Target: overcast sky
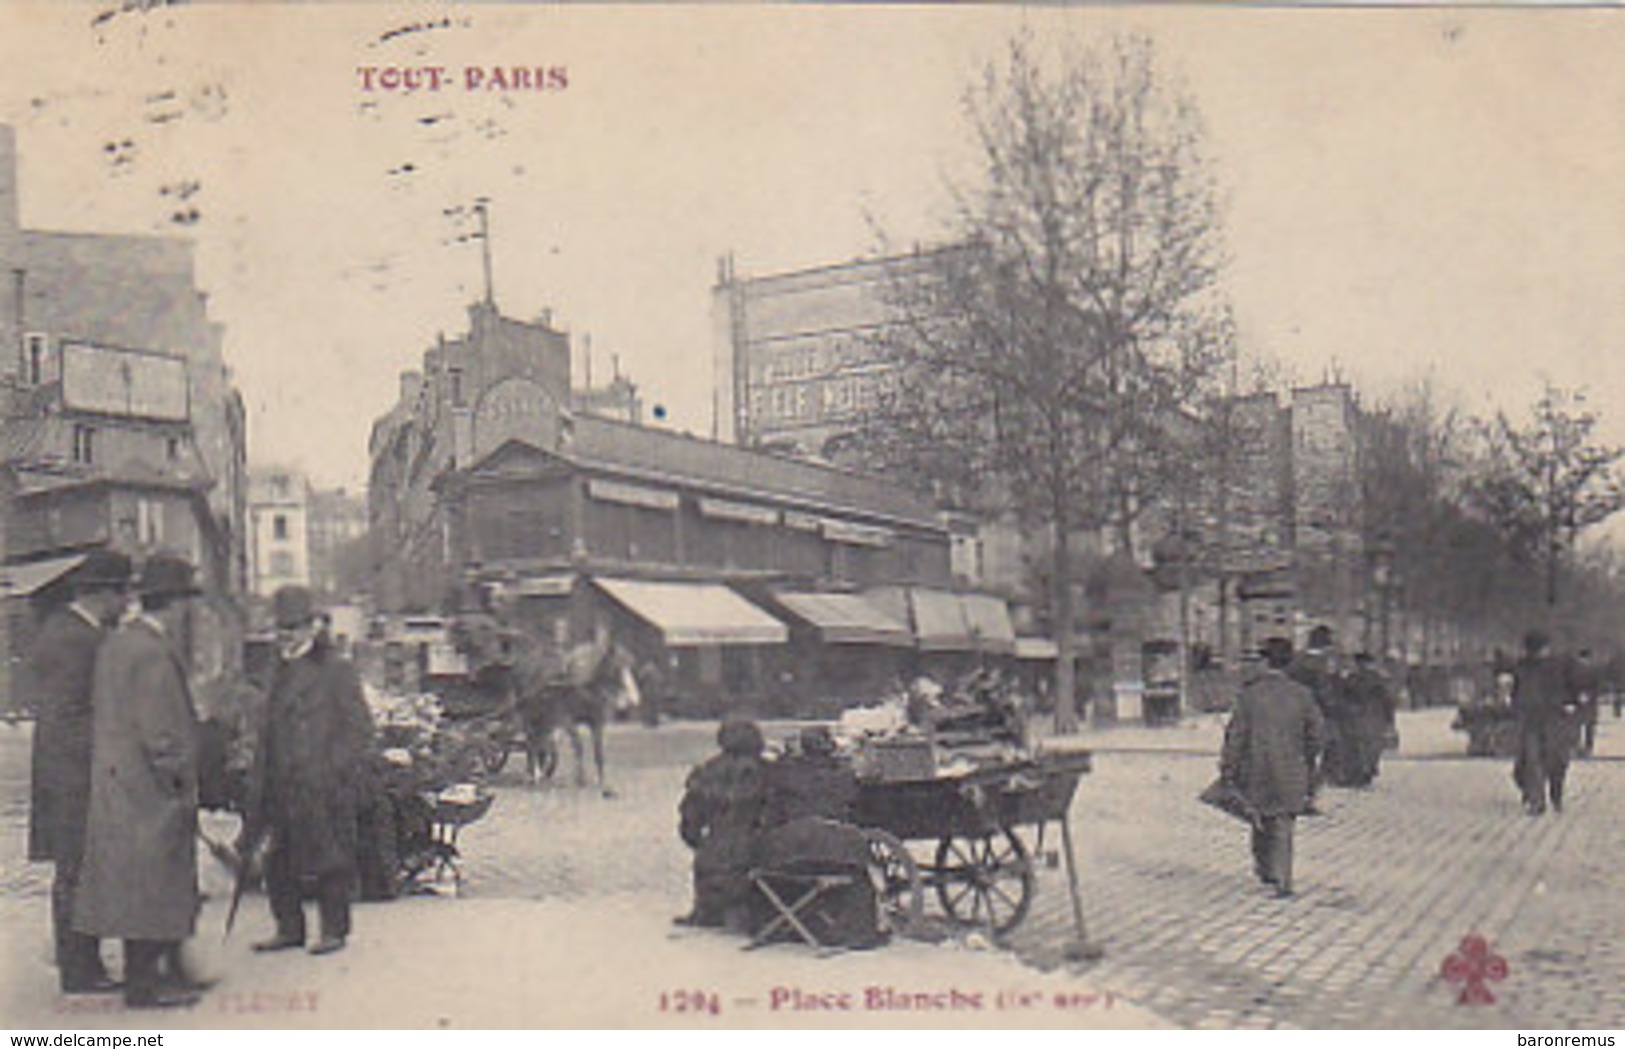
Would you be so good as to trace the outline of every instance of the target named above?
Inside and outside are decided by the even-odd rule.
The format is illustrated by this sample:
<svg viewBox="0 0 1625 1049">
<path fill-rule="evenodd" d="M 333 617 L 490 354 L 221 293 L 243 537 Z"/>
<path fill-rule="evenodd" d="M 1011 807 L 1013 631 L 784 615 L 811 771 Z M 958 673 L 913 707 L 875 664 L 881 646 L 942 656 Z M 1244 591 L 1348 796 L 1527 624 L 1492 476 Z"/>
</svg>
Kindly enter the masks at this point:
<svg viewBox="0 0 1625 1049">
<path fill-rule="evenodd" d="M 932 240 L 945 211 L 944 182 L 970 159 L 960 97 L 1015 29 L 1093 39 L 1119 29 L 1146 31 L 1203 110 L 1225 206 L 1231 289 L 1248 352 L 1281 359 L 1303 382 L 1342 373 L 1373 399 L 1430 373 L 1471 411 L 1528 402 L 1542 375 L 1589 387 L 1615 441 L 1625 433 L 1625 11 L 1566 11 L 953 8 L 384 6 L 228 5 L 97 16 L 107 2 L 0 9 L 0 119 L 18 129 L 25 225 L 35 228 L 177 233 L 194 237 L 212 315 L 227 325 L 227 356 L 251 409 L 251 459 L 302 466 L 321 485 L 364 482 L 368 428 L 437 333 L 463 331 L 463 306 L 481 290 L 478 248 L 448 209 L 490 197 L 498 303 L 525 318 L 549 307 L 558 324 L 593 337 L 595 379 L 608 375 L 612 354 L 678 427 L 704 434 L 711 426 L 710 292 L 719 255 L 732 251 L 745 274 L 861 256 L 875 245 L 869 214 L 897 241 Z M 466 90 L 463 67 L 566 67 L 564 90 Z M 364 91 L 360 67 L 442 65 L 457 79 L 437 92 Z"/>
</svg>

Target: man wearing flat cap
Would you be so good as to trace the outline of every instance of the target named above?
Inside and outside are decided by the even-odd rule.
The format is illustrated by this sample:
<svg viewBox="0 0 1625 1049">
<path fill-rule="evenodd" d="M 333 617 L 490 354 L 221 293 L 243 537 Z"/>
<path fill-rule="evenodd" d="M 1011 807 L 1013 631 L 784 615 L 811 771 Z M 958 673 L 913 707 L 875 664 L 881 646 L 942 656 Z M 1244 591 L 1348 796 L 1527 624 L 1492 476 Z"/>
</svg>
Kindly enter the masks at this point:
<svg viewBox="0 0 1625 1049">
<path fill-rule="evenodd" d="M 254 945 L 261 952 L 305 947 L 306 926 L 303 902 L 308 888 L 315 893 L 320 924 L 318 940 L 309 947 L 312 954 L 328 954 L 343 948 L 350 931 L 350 896 L 357 869 L 358 812 L 365 798 L 373 726 L 355 669 L 334 649 L 310 590 L 299 585 L 280 588 L 273 597 L 273 612 L 278 635 L 279 661 L 273 678 L 260 737 L 250 803 L 250 838 L 261 832 L 271 835 L 265 875 L 276 930 L 272 938 Z"/>
<path fill-rule="evenodd" d="M 30 859 L 54 863 L 51 912 L 60 989 L 66 994 L 91 994 L 116 989 L 104 968 L 97 937 L 76 932 L 72 925 L 74 897 L 79 881 L 91 792 L 93 676 L 97 650 L 125 606 L 132 567 L 128 556 L 109 550 L 95 550 L 66 579 L 73 596 L 70 602 L 46 615 L 30 656 L 29 669 L 36 700 L 37 721 L 33 740 L 29 851 Z"/>
<path fill-rule="evenodd" d="M 79 887 L 75 897 L 75 928 L 88 935 L 124 939 L 125 1003 L 133 1009 L 191 1005 L 199 998 L 196 986 L 161 982 L 160 962 L 178 957 L 180 943 L 193 935 L 199 904 L 196 853 L 198 766 L 198 722 L 180 650 L 189 600 L 199 594 L 192 564 L 179 557 L 158 553 L 147 559 L 135 584 L 142 611 L 103 642 L 95 664 L 93 754 L 87 841 Z"/>
</svg>

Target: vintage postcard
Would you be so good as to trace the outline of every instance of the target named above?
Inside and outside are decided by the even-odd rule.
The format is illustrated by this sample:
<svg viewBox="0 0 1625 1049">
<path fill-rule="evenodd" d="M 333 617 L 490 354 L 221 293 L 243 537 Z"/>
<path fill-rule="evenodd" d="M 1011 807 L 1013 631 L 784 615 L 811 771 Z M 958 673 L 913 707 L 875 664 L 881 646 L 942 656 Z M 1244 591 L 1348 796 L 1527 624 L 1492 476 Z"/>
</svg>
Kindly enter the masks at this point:
<svg viewBox="0 0 1625 1049">
<path fill-rule="evenodd" d="M 1586 1031 L 1625 1025 L 1622 857 L 1625 438 L 1625 16 L 1618 8 L 255 3 L 90 0 L 0 5 L 0 622 L 0 1026 L 22 1030 L 101 1028 L 1469 1028 Z"/>
</svg>

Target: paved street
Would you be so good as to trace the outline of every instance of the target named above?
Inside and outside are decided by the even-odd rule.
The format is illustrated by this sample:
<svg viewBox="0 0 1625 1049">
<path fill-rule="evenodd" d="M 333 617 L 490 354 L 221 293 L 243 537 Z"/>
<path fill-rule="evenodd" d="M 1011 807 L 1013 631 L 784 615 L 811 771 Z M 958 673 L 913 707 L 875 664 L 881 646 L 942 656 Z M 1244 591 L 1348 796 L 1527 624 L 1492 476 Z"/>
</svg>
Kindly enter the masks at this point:
<svg viewBox="0 0 1625 1049">
<path fill-rule="evenodd" d="M 1602 757 L 1573 767 L 1569 810 L 1560 817 L 1521 816 L 1505 762 L 1461 759 L 1462 737 L 1447 731 L 1448 711 L 1402 714 L 1403 753 L 1388 761 L 1375 791 L 1329 793 L 1325 816 L 1299 823 L 1298 899 L 1279 902 L 1252 882 L 1244 828 L 1194 801 L 1213 774 L 1220 723 L 1211 719 L 1163 731 L 1132 728 L 1089 732 L 1082 741 L 1097 752 L 1096 771 L 1082 783 L 1073 811 L 1089 930 L 1107 954 L 1082 977 L 1183 1026 L 1592 1028 L 1625 1024 L 1625 990 L 1618 981 L 1625 921 L 1617 894 L 1623 830 L 1616 799 L 1625 781 L 1625 724 L 1604 719 Z M 619 728 L 610 739 L 614 800 L 569 787 L 528 788 L 513 767 L 498 780 L 499 800 L 489 817 L 463 834 L 469 899 L 564 902 L 636 896 L 681 911 L 688 900 L 687 855 L 675 837 L 675 805 L 685 770 L 710 749 L 711 725 L 673 725 L 659 729 Z M 43 922 L 45 869 L 20 862 L 26 799 L 25 733 L 0 730 L 0 807 L 8 830 L 0 850 L 0 890 L 13 901 L 34 900 Z M 1063 968 L 1072 928 L 1063 872 L 1043 868 L 1034 912 L 1011 941 L 1018 956 L 1039 969 Z M 1482 934 L 1510 966 L 1491 1006 L 1457 1006 L 1455 989 L 1439 977 L 1440 965 L 1465 935 Z"/>
</svg>

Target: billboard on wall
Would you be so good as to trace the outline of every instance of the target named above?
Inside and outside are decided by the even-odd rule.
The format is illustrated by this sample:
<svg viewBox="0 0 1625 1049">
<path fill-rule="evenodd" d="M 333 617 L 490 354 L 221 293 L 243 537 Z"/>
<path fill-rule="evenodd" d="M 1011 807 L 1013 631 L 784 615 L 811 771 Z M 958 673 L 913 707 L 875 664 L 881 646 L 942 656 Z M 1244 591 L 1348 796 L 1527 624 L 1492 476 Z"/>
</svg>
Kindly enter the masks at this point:
<svg viewBox="0 0 1625 1049">
<path fill-rule="evenodd" d="M 103 414 L 169 421 L 185 421 L 188 417 L 188 394 L 186 364 L 184 358 L 111 348 L 82 343 L 64 343 L 62 373 L 64 404 L 72 409 Z"/>
</svg>

